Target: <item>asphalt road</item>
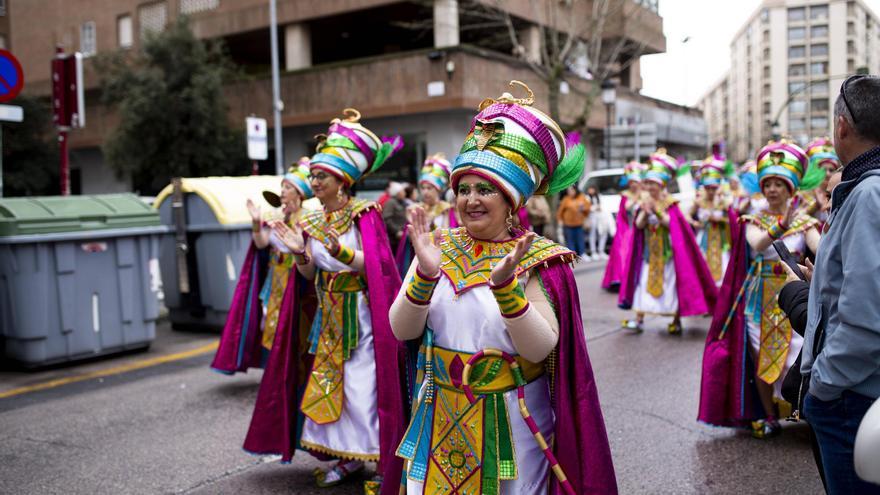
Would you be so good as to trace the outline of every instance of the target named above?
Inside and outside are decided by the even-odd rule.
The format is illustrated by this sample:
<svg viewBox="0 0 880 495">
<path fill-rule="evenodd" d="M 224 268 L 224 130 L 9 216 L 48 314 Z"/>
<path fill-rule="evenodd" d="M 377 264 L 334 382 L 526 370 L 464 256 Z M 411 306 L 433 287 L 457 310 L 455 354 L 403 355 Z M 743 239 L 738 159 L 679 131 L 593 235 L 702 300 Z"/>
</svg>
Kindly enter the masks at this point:
<svg viewBox="0 0 880 495">
<path fill-rule="evenodd" d="M 73 382 L 0 399 L 0 494 L 144 494 L 167 493 L 204 494 L 344 494 L 363 494 L 359 482 L 325 490 L 315 489 L 311 473 L 320 463 L 301 452 L 290 465 L 281 465 L 276 458 L 249 456 L 240 447 L 247 427 L 261 372 L 229 377 L 208 371 L 211 352 L 130 371 L 147 359 L 205 346 L 217 337 L 211 335 L 179 333 L 161 327 L 158 340 L 149 352 L 34 373 L 0 372 L 0 394 L 25 386 L 39 388 L 52 379 Z M 801 425 L 785 425 L 783 436 L 766 441 L 753 440 L 747 432 L 709 427 L 696 422 L 702 351 L 709 319 L 685 319 L 685 330 L 681 336 L 667 336 L 664 319 L 648 320 L 646 333 L 635 335 L 617 328 L 626 314 L 616 308 L 616 297 L 600 290 L 601 265 L 580 265 L 577 275 L 590 352 L 612 449 L 621 494 L 669 494 L 822 493 L 805 430 Z"/>
</svg>

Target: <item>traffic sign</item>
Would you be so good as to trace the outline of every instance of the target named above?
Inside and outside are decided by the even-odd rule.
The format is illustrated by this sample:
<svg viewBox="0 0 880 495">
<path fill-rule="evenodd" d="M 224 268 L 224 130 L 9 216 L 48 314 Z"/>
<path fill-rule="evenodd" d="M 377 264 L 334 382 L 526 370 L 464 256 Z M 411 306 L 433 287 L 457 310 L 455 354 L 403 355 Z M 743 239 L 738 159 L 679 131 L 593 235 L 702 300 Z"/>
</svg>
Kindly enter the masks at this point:
<svg viewBox="0 0 880 495">
<path fill-rule="evenodd" d="M 23 122 L 23 107 L 19 106 L 9 105 L 0 105 L 0 121 L 13 122 Z"/>
<path fill-rule="evenodd" d="M 266 119 L 254 117 L 246 117 L 248 156 L 250 160 L 263 160 L 267 159 L 268 155 L 267 128 L 267 123 Z"/>
<path fill-rule="evenodd" d="M 14 55 L 6 49 L 0 49 L 0 103 L 6 102 L 12 100 L 18 95 L 22 88 L 24 83 L 24 77 L 21 65 Z"/>
</svg>

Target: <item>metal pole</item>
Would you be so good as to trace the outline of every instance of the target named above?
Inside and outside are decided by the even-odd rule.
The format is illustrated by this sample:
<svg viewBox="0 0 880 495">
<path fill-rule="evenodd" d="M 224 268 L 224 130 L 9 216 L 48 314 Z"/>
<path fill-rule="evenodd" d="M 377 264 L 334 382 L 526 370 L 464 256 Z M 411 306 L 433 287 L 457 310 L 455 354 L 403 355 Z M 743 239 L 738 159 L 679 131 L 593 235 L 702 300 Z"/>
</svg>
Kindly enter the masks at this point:
<svg viewBox="0 0 880 495">
<path fill-rule="evenodd" d="M 610 137 L 611 119 L 611 105 L 606 103 L 606 122 L 605 137 L 605 141 L 606 169 L 611 168 L 611 141 Z"/>
<path fill-rule="evenodd" d="M 64 130 L 59 130 L 59 147 L 61 164 L 60 171 L 61 193 L 62 196 L 70 195 L 69 172 L 68 140 L 68 131 Z"/>
<path fill-rule="evenodd" d="M 272 68 L 272 80 L 273 102 L 275 150 L 276 166 L 276 175 L 282 175 L 284 170 L 283 163 L 282 133 L 281 122 L 281 112 L 283 109 L 283 103 L 280 98 L 280 86 L 277 23 L 276 0 L 270 0 L 270 33 Z"/>
<path fill-rule="evenodd" d="M 3 173 L 2 150 L 2 125 L 0 125 L 0 198 L 4 197 L 3 196 Z"/>
<path fill-rule="evenodd" d="M 637 114 L 635 118 L 635 124 L 634 147 L 634 160 L 638 162 L 640 161 L 640 114 Z"/>
</svg>

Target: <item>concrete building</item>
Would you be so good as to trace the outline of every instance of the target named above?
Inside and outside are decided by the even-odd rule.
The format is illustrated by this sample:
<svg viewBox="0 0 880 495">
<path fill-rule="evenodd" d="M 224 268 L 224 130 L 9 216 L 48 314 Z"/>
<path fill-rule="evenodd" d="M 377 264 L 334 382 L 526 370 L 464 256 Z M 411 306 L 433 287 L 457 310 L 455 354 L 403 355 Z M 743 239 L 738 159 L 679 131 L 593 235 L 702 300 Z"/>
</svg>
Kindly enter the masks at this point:
<svg viewBox="0 0 880 495">
<path fill-rule="evenodd" d="M 789 135 L 804 145 L 814 136 L 830 135 L 832 131 L 831 112 L 841 84 L 847 76 L 862 71 L 880 73 L 880 18 L 861 0 L 765 0 L 740 29 L 731 43 L 731 67 L 729 73 L 702 98 L 699 105 L 703 109 L 709 128 L 710 140 L 727 140 L 729 154 L 734 160 L 743 161 L 749 158 L 774 135 Z"/>
<path fill-rule="evenodd" d="M 570 9 L 569 15 L 588 20 L 592 2 L 560 2 L 556 0 L 512 0 L 501 3 L 485 0 L 396 0 L 278 0 L 283 138 L 283 152 L 287 164 L 313 151 L 313 135 L 326 131 L 327 123 L 347 106 L 361 110 L 364 123 L 378 134 L 400 134 L 408 145 L 363 186 L 380 189 L 388 179 L 413 180 L 425 154 L 440 152 L 455 156 L 480 100 L 507 91 L 507 82 L 514 79 L 526 82 L 536 93 L 538 108 L 547 108 L 547 87 L 526 63 L 541 58 L 540 25 L 552 30 L 561 21 L 545 15 L 553 9 Z M 224 40 L 231 57 L 250 77 L 226 85 L 231 122 L 242 122 L 250 113 L 267 118 L 272 126 L 268 0 L 14 0 L 8 4 L 14 15 L 11 43 L 24 68 L 30 95 L 50 95 L 49 63 L 57 44 L 68 52 L 81 50 L 86 56 L 116 50 L 137 50 L 147 33 L 161 29 L 180 15 L 187 15 L 198 38 Z M 665 51 L 665 40 L 656 0 L 619 0 L 624 7 L 605 23 L 604 37 L 607 45 L 623 47 L 615 51 L 620 99 L 647 102 L 637 94 L 641 87 L 638 56 Z M 131 189 L 131 183 L 116 179 L 103 162 L 100 147 L 119 119 L 113 109 L 98 106 L 98 78 L 89 59 L 85 68 L 87 95 L 87 128 L 70 133 L 72 177 L 83 193 Z M 474 4 L 482 9 L 502 9 L 510 14 L 521 43 L 514 47 L 502 22 L 497 29 L 485 29 L 486 17 L 474 15 Z M 563 87 L 560 106 L 563 125 L 579 117 L 582 98 Z M 601 133 L 605 126 L 605 108 L 597 98 L 587 126 Z M 590 160 L 599 159 L 601 138 L 590 138 Z M 572 76 L 572 85 L 586 87 L 588 81 Z M 274 173 L 273 163 L 260 164 L 263 172 Z M 537 9 L 534 2 L 548 4 Z"/>
</svg>

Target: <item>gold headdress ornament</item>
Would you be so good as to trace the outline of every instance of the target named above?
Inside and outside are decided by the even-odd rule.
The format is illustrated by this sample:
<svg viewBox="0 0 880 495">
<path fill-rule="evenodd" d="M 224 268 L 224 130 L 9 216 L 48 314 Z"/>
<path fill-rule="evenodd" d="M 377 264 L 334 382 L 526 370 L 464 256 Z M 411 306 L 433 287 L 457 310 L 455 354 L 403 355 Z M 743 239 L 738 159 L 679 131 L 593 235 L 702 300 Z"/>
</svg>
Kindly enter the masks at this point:
<svg viewBox="0 0 880 495">
<path fill-rule="evenodd" d="M 533 91 L 523 82 L 517 80 L 513 80 L 508 84 L 512 88 L 518 86 L 522 87 L 529 95 L 525 98 L 515 98 L 510 92 L 504 92 L 501 96 L 496 99 L 488 98 L 484 99 L 480 104 L 478 110 L 481 111 L 493 104 L 499 103 L 508 104 L 517 104 L 523 106 L 532 106 L 535 100 Z"/>
</svg>

